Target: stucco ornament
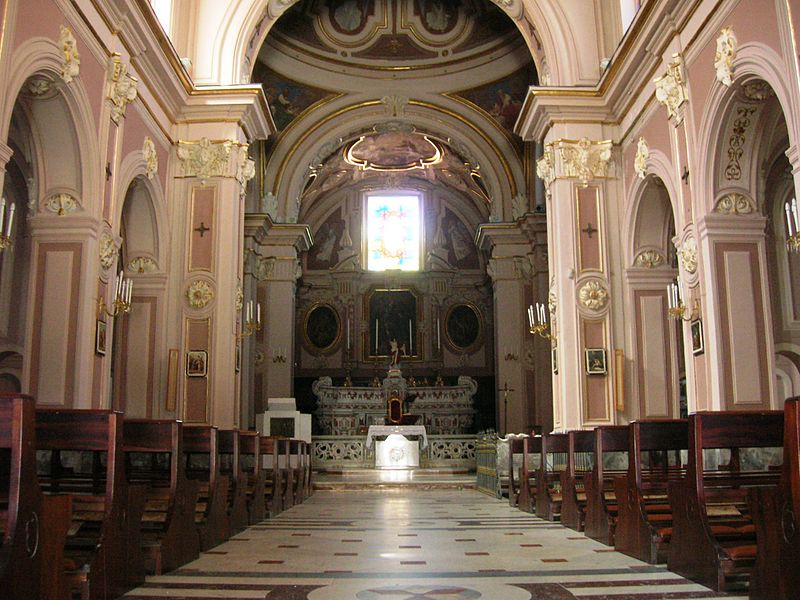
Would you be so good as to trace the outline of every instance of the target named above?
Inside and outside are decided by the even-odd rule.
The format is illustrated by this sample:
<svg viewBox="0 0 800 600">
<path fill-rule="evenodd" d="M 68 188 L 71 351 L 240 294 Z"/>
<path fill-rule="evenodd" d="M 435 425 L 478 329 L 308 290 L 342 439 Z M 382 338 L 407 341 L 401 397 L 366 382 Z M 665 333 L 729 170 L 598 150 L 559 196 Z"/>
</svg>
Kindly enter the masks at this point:
<svg viewBox="0 0 800 600">
<path fill-rule="evenodd" d="M 158 171 L 158 157 L 154 142 L 149 136 L 145 136 L 143 143 L 142 151 L 145 162 L 145 174 L 148 179 L 152 179 Z"/>
<path fill-rule="evenodd" d="M 257 280 L 264 281 L 273 273 L 275 264 L 275 258 L 270 257 L 268 258 L 257 256 L 256 259 L 255 272 L 254 274 Z"/>
<path fill-rule="evenodd" d="M 140 256 L 131 260 L 128 266 L 129 270 L 139 273 L 153 272 L 157 270 L 157 263 L 152 257 Z"/>
<path fill-rule="evenodd" d="M 64 82 L 68 84 L 79 75 L 80 67 L 80 55 L 77 49 L 77 42 L 70 28 L 64 26 L 60 26 L 60 32 L 58 44 L 61 49 L 63 59 L 61 67 L 61 76 Z"/>
<path fill-rule="evenodd" d="M 636 257 L 634 263 L 635 267 L 640 267 L 652 269 L 663 265 L 666 261 L 664 255 L 656 249 L 647 249 L 640 252 Z"/>
<path fill-rule="evenodd" d="M 584 186 L 597 177 L 607 177 L 611 158 L 612 141 L 594 141 L 584 138 L 578 141 L 566 140 L 559 140 L 558 145 L 562 161 L 562 173 L 564 177 L 578 179 Z"/>
<path fill-rule="evenodd" d="M 681 56 L 676 53 L 667 68 L 665 74 L 653 80 L 655 87 L 655 95 L 657 100 L 667 108 L 668 114 L 670 119 L 676 119 L 677 124 L 682 121 L 682 116 L 680 108 L 688 99 L 683 72 L 683 62 Z"/>
<path fill-rule="evenodd" d="M 53 81 L 46 77 L 42 76 L 32 76 L 26 81 L 25 88 L 29 95 L 35 98 L 43 98 L 53 90 Z"/>
<path fill-rule="evenodd" d="M 254 363 L 257 367 L 258 366 L 262 365 L 265 361 L 265 355 L 263 351 L 259 349 L 257 349 L 254 354 Z"/>
<path fill-rule="evenodd" d="M 759 79 L 744 84 L 742 87 L 745 97 L 749 100 L 756 102 L 761 102 L 774 95 L 774 91 L 768 83 L 763 80 Z"/>
<path fill-rule="evenodd" d="M 198 141 L 178 141 L 177 150 L 177 156 L 181 163 L 184 177 L 199 177 L 202 183 L 213 177 L 223 177 L 227 172 L 231 148 L 233 142 L 229 140 L 218 142 L 212 142 L 205 137 Z"/>
<path fill-rule="evenodd" d="M 736 56 L 738 41 L 731 27 L 725 27 L 721 31 L 716 43 L 716 51 L 714 63 L 717 81 L 728 87 L 732 86 L 733 70 L 732 65 Z"/>
<path fill-rule="evenodd" d="M 650 155 L 650 151 L 646 141 L 643 137 L 640 137 L 637 144 L 637 152 L 634 161 L 634 168 L 639 178 L 644 179 L 647 174 L 647 161 Z"/>
<path fill-rule="evenodd" d="M 79 203 L 75 197 L 67 193 L 59 193 L 51 196 L 45 201 L 44 205 L 45 209 L 60 216 L 72 213 L 77 211 L 79 207 Z"/>
<path fill-rule="evenodd" d="M 186 296 L 189 306 L 196 309 L 201 309 L 205 307 L 211 302 L 214 297 L 214 290 L 209 282 L 201 279 L 197 279 L 192 281 L 187 288 Z"/>
<path fill-rule="evenodd" d="M 607 306 L 609 299 L 609 294 L 604 284 L 598 280 L 593 279 L 585 282 L 579 290 L 578 298 L 581 304 L 588 309 L 592 311 L 599 311 Z"/>
<path fill-rule="evenodd" d="M 690 274 L 696 273 L 698 265 L 697 250 L 697 241 L 692 237 L 688 237 L 683 243 L 677 242 L 675 244 L 677 255 L 683 270 Z"/>
<path fill-rule="evenodd" d="M 409 102 L 409 98 L 404 96 L 392 95 L 388 95 L 381 98 L 381 103 L 384 105 L 386 114 L 393 117 L 402 117 L 405 109 Z"/>
<path fill-rule="evenodd" d="M 245 144 L 239 147 L 236 178 L 241 187 L 241 194 L 244 195 L 247 184 L 255 175 L 255 161 L 249 158 L 248 153 L 248 145 Z"/>
<path fill-rule="evenodd" d="M 115 264 L 118 254 L 119 248 L 112 234 L 105 230 L 100 236 L 99 245 L 99 255 L 100 265 L 105 272 Z"/>
<path fill-rule="evenodd" d="M 278 204 L 277 197 L 272 192 L 268 192 L 261 198 L 261 212 L 269 215 L 273 222 L 277 222 Z"/>
<path fill-rule="evenodd" d="M 548 309 L 551 316 L 555 315 L 557 308 L 557 297 L 554 289 L 550 289 L 548 296 Z"/>
<path fill-rule="evenodd" d="M 119 55 L 116 53 L 109 58 L 107 66 L 107 97 L 111 102 L 111 120 L 118 124 L 125 114 L 127 106 L 137 98 L 138 94 L 137 86 L 139 81 L 128 73 L 129 66 L 124 63 Z"/>
<path fill-rule="evenodd" d="M 238 285 L 235 292 L 234 305 L 235 303 L 235 309 L 237 313 L 241 311 L 243 306 L 243 298 L 244 298 L 242 286 Z"/>
<path fill-rule="evenodd" d="M 550 187 L 555 178 L 555 165 L 552 147 L 548 145 L 544 151 L 542 157 L 536 162 L 536 171 L 538 176 L 544 183 L 547 195 L 550 196 Z"/>
<path fill-rule="evenodd" d="M 529 206 L 528 199 L 525 193 L 520 193 L 512 198 L 512 218 L 515 220 L 519 219 L 529 212 Z"/>
<path fill-rule="evenodd" d="M 715 212 L 723 214 L 736 215 L 748 215 L 754 213 L 756 209 L 753 201 L 746 195 L 736 192 L 731 192 L 724 195 L 717 203 L 715 207 Z"/>
</svg>

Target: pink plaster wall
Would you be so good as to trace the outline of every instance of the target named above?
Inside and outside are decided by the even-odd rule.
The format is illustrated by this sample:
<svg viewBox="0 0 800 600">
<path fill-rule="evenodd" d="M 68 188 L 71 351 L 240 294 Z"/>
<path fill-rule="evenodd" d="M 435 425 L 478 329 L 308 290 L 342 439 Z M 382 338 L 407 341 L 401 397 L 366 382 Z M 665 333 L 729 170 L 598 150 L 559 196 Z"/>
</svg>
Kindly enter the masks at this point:
<svg viewBox="0 0 800 600">
<path fill-rule="evenodd" d="M 198 270 L 212 271 L 214 234 L 215 225 L 214 218 L 215 188 L 207 187 L 198 187 L 194 189 L 191 204 L 191 218 L 189 266 L 189 271 Z M 201 224 L 210 229 L 201 235 L 193 229 L 201 228 Z"/>
<path fill-rule="evenodd" d="M 184 376 L 185 387 L 184 410 L 183 420 L 187 422 L 196 422 L 207 423 L 209 419 L 209 400 L 208 385 L 210 372 L 204 377 L 186 377 L 186 353 L 183 354 L 181 368 Z M 210 356 L 207 364 L 211 365 L 210 339 L 211 331 L 211 319 L 186 319 L 186 351 L 206 350 Z"/>
</svg>

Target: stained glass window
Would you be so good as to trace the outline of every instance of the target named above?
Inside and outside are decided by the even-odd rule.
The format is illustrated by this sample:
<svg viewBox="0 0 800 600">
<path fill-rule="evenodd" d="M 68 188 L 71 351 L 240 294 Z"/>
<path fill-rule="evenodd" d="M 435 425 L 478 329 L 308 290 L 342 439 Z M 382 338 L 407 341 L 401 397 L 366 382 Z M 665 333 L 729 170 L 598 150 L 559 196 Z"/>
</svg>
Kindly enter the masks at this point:
<svg viewBox="0 0 800 600">
<path fill-rule="evenodd" d="M 415 271 L 420 269 L 420 247 L 421 243 L 420 218 L 421 209 L 419 196 L 409 193 L 369 195 L 367 199 L 367 269 L 373 271 L 380 271 L 392 269 Z"/>
</svg>

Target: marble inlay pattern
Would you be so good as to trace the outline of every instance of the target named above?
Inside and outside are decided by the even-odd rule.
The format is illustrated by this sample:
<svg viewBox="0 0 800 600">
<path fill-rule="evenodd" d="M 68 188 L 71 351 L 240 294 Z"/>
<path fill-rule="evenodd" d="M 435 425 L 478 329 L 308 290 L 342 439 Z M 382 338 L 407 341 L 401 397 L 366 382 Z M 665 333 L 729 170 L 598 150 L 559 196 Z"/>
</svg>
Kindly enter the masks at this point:
<svg viewBox="0 0 800 600">
<path fill-rule="evenodd" d="M 412 487 L 405 489 L 342 491 L 319 491 L 304 503 L 250 528 L 173 573 L 149 578 L 144 585 L 126 596 L 127 600 L 150 598 L 257 598 L 269 600 L 378 600 L 446 600 L 557 600 L 579 598 L 583 600 L 646 600 L 658 598 L 736 598 L 713 592 L 667 571 L 665 567 L 644 564 L 555 523 L 547 522 L 509 507 L 507 503 L 472 490 L 422 490 Z"/>
</svg>

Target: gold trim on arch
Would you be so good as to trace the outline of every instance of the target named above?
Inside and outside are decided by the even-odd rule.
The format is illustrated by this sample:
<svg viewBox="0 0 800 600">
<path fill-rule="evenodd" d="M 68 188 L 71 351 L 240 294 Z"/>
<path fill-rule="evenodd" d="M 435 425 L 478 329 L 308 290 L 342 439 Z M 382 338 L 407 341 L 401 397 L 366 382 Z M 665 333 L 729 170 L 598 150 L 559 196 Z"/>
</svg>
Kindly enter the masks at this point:
<svg viewBox="0 0 800 600">
<path fill-rule="evenodd" d="M 352 111 L 382 104 L 380 100 L 370 100 L 340 108 L 317 122 L 307 127 L 303 133 L 285 155 L 278 169 L 272 190 L 272 194 L 277 194 L 288 164 L 300 146 L 318 129 L 333 119 Z M 449 116 L 466 125 L 480 136 L 495 153 L 511 186 L 511 197 L 516 196 L 518 189 L 510 165 L 503 154 L 490 137 L 482 130 L 473 123 L 454 111 L 428 102 L 417 100 L 409 100 L 408 105 L 424 108 Z"/>
</svg>

